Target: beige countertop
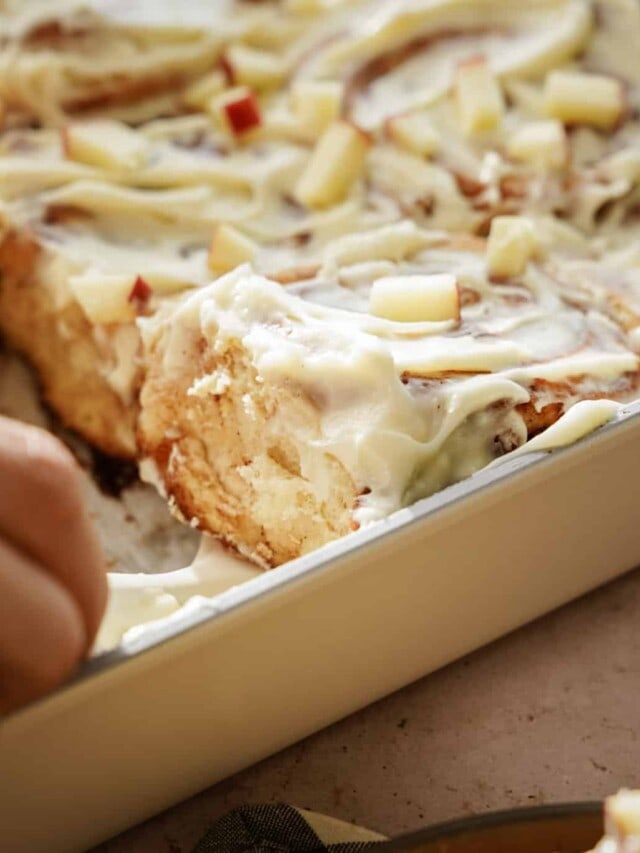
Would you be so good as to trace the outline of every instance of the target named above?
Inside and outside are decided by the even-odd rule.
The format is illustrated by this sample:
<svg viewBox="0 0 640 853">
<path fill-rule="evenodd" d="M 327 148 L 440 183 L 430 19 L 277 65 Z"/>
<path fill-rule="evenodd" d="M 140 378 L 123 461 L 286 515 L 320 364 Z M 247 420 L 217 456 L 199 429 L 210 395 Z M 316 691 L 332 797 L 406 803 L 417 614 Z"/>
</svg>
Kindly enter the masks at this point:
<svg viewBox="0 0 640 853">
<path fill-rule="evenodd" d="M 444 669 L 99 847 L 100 853 L 176 853 L 190 850 L 209 824 L 230 809 L 241 804 L 283 801 L 332 815 L 392 835 L 458 816 L 523 805 L 598 798 L 623 786 L 640 786 L 640 574 L 639 570 Z"/>
</svg>

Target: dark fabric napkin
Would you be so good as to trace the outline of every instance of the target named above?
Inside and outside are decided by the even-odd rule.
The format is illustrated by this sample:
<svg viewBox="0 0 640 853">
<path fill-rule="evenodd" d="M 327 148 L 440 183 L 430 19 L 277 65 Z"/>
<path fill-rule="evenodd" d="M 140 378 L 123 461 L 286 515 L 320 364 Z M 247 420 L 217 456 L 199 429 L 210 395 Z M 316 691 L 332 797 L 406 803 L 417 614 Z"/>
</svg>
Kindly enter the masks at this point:
<svg viewBox="0 0 640 853">
<path fill-rule="evenodd" d="M 229 813 L 212 826 L 196 847 L 193 853 L 357 853 L 372 849 L 385 839 L 381 836 L 367 830 L 321 815 L 282 804 L 278 805 L 257 805 L 241 807 Z"/>
</svg>

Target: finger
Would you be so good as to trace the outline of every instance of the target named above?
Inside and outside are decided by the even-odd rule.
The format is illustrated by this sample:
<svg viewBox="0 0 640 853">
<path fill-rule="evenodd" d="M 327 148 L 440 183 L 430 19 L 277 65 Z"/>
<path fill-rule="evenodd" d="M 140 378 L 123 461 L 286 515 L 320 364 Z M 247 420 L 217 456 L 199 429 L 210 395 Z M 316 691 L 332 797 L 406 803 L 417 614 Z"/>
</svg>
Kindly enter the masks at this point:
<svg viewBox="0 0 640 853">
<path fill-rule="evenodd" d="M 77 605 L 70 594 L 60 583 L 7 543 L 0 540 L 0 713 L 13 709 L 50 691 L 70 675 L 84 655 L 87 639 L 83 618 Z"/>
<path fill-rule="evenodd" d="M 88 645 L 92 642 L 105 609 L 107 593 L 105 561 L 85 505 L 79 468 L 72 456 L 57 439 L 42 430 L 0 418 L 0 532 L 35 562 L 49 571 L 71 594 L 79 606 L 85 622 Z"/>
</svg>

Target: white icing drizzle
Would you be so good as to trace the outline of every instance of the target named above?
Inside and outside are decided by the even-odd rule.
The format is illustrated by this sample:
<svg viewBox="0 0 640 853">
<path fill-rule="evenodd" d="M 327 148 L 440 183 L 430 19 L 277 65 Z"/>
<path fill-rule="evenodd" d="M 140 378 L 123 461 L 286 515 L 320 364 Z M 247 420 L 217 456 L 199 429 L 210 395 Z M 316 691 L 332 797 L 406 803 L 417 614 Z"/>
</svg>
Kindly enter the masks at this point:
<svg viewBox="0 0 640 853">
<path fill-rule="evenodd" d="M 496 465 L 524 454 L 545 451 L 549 451 L 573 444 L 579 440 L 617 417 L 622 408 L 622 404 L 609 400 L 584 400 L 578 402 L 564 414 L 544 432 L 534 437 L 508 455 L 497 460 L 491 464 Z"/>
<path fill-rule="evenodd" d="M 19 37 L 41 21 L 60 20 L 70 33 L 78 26 L 124 42 L 135 34 L 138 53 L 129 70 L 133 80 L 166 49 L 191 50 L 210 35 L 215 10 L 218 42 L 244 41 L 281 54 L 294 71 L 290 81 L 329 74 L 351 86 L 350 115 L 376 132 L 364 181 L 355 183 L 345 202 L 315 213 L 290 203 L 290 194 L 309 157 L 309 141 L 290 113 L 287 90 L 261 96 L 265 124 L 250 141 L 237 144 L 204 114 L 152 121 L 139 129 L 150 145 L 146 164 L 131 173 L 87 166 L 64 159 L 57 131 L 13 131 L 0 140 L 0 195 L 8 201 L 4 212 L 9 223 L 33 228 L 53 256 L 51 278 L 59 301 L 69 298 L 58 258 L 74 269 L 166 277 L 186 286 L 202 286 L 210 280 L 206 249 L 214 228 L 220 220 L 235 225 L 260 244 L 255 267 L 265 274 L 323 269 L 304 296 L 353 311 L 355 288 L 340 286 L 356 261 L 410 262 L 422 271 L 450 261 L 425 251 L 435 239 L 417 229 L 407 216 L 429 227 L 473 231 L 492 208 L 525 209 L 535 221 L 544 253 L 605 254 L 630 228 L 620 229 L 622 217 L 636 202 L 632 191 L 640 179 L 632 156 L 640 141 L 639 122 L 631 120 L 609 137 L 582 129 L 571 140 L 576 193 L 563 173 L 540 176 L 504 157 L 504 139 L 522 120 L 541 117 L 540 77 L 548 70 L 583 53 L 580 63 L 595 70 L 615 71 L 621 32 L 638 30 L 637 14 L 622 0 L 617 0 L 594 30 L 590 5 L 583 0 L 547 0 L 534 6 L 502 0 L 482 0 L 482 8 L 469 0 L 322 3 L 315 14 L 298 15 L 274 4 L 194 3 L 178 14 L 171 2 L 131 4 L 108 0 L 58 5 L 42 1 L 27 12 L 23 4 L 4 4 L 19 61 L 31 62 L 36 54 Z M 459 337 L 443 360 L 438 337 L 419 348 L 403 340 L 394 345 L 394 358 L 405 370 L 493 370 L 528 359 L 529 341 L 547 323 L 547 340 L 569 332 L 548 301 L 537 324 L 520 310 L 492 313 L 475 331 L 500 338 L 484 345 Z M 456 62 L 482 52 L 508 88 L 511 103 L 500 131 L 472 140 L 463 135 L 449 94 Z M 427 104 L 431 121 L 447 145 L 429 162 L 387 142 L 383 121 L 406 107 L 405 98 L 415 107 Z M 356 76 L 367 62 L 408 46 L 411 54 L 371 81 Z M 482 258 L 469 259 L 468 277 L 483 297 L 476 310 L 498 309 L 481 274 Z M 599 245 L 585 240 L 582 233 L 592 231 L 598 211 L 607 203 L 613 206 L 610 229 L 600 229 Z M 81 46 L 70 43 L 63 57 L 80 80 L 87 61 Z M 49 212 L 62 207 L 78 208 L 86 217 L 52 222 Z M 525 182 L 523 197 L 503 197 L 502 181 Z M 480 184 L 470 197 L 458 187 L 457 172 Z M 119 394 L 129 396 L 122 373 L 106 370 Z M 38 59 L 50 71 L 57 61 L 46 49 Z M 66 96 L 62 90 L 46 95 L 60 110 Z M 510 322 L 522 328 L 505 342 L 503 332 Z M 565 223 L 549 217 L 557 208 L 565 211 Z M 112 363 L 118 363 L 118 343 L 114 336 Z M 362 300 L 370 280 L 363 269 Z M 416 39 L 424 40 L 423 49 L 411 53 Z M 196 56 L 190 70 L 199 72 Z"/>
<path fill-rule="evenodd" d="M 103 620 L 95 646 L 97 652 L 114 647 L 130 629 L 156 621 L 177 612 L 196 595 L 209 598 L 247 581 L 261 574 L 260 570 L 231 553 L 211 537 L 203 536 L 198 553 L 190 566 L 165 574 L 133 574 L 113 573 L 109 575 L 110 596 L 106 614 Z"/>
<path fill-rule="evenodd" d="M 11 129 L 0 138 L 0 192 L 2 228 L 31 229 L 44 248 L 38 278 L 61 308 L 72 299 L 68 277 L 77 272 L 127 273 L 166 283 L 150 308 L 159 314 L 139 322 L 148 342 L 167 321 L 172 328 L 164 358 L 165 370 L 180 372 L 184 337 L 202 332 L 213 352 L 239 340 L 264 382 L 296 385 L 317 402 L 321 436 L 287 424 L 300 453 L 302 475 L 314 479 L 314 451 L 334 454 L 364 490 L 355 518 L 364 525 L 476 471 L 509 449 L 521 453 L 568 444 L 617 415 L 618 403 L 582 398 L 610 394 L 621 400 L 635 396 L 640 336 L 640 120 L 640 73 L 635 55 L 640 39 L 640 12 L 634 0 L 610 0 L 595 7 L 585 0 L 540 0 L 536 4 L 490 0 L 326 0 L 312 13 L 298 14 L 286 4 L 196 0 L 186 5 L 169 0 L 66 2 L 4 0 L 0 18 L 6 40 L 0 48 L 0 96 L 8 100 Z M 116 80 L 191 79 L 212 68 L 224 45 L 246 44 L 279 56 L 286 71 L 284 85 L 260 94 L 263 127 L 236 141 L 206 112 L 183 116 L 178 82 L 143 103 L 107 106 L 138 125 L 148 156 L 135 170 L 83 165 L 65 158 L 57 129 L 21 130 L 23 113 L 37 115 L 50 128 L 69 121 L 69 111 Z M 372 133 L 363 175 L 336 205 L 313 211 L 293 201 L 296 184 L 310 160 L 313 137 L 291 111 L 290 89 L 299 81 L 327 78 L 345 83 L 344 116 Z M 508 140 L 523 123 L 545 119 L 544 76 L 555 67 L 611 74 L 623 79 L 630 112 L 608 134 L 580 126 L 567 135 L 567 167 L 546 171 L 508 158 Z M 112 603 L 100 641 L 109 646 L 134 624 L 176 612 L 191 595 L 209 596 L 252 575 L 254 569 L 230 565 L 220 552 L 163 578 L 112 576 Z M 447 272 L 457 277 L 461 298 L 461 321 L 399 323 L 372 316 L 368 311 L 370 287 L 377 278 Z M 509 99 L 500 128 L 470 137 L 462 130 L 452 93 L 457 63 L 483 53 Z M 521 274 L 502 281 L 488 275 L 483 233 L 495 213 L 527 215 L 536 237 L 537 251 Z M 132 398 L 139 340 L 132 324 L 93 329 L 104 358 L 104 375 L 125 401 Z M 233 225 L 258 244 L 253 268 L 241 268 L 212 282 L 206 254 L 212 234 L 220 222 Z M 426 114 L 442 144 L 431 157 L 417 156 L 391 141 L 387 121 L 407 109 Z M 553 427 L 529 441 L 519 406 L 540 409 L 558 400 L 567 411 Z M 193 380 L 191 396 L 226 393 L 230 378 L 216 371 Z M 57 50 L 42 32 L 40 44 L 28 35 L 50 22 L 61 24 Z M 196 291 L 182 299 L 172 293 L 180 289 Z M 150 120 L 159 108 L 171 117 Z"/>
</svg>

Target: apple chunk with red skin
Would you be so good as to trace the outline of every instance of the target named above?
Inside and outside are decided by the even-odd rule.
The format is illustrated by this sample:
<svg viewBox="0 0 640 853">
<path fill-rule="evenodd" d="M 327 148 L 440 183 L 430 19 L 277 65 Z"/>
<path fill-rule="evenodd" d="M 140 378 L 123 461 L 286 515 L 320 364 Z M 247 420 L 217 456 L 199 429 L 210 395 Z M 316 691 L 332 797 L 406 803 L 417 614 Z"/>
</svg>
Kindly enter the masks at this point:
<svg viewBox="0 0 640 853">
<path fill-rule="evenodd" d="M 89 321 L 95 324 L 117 324 L 134 322 L 137 316 L 145 313 L 154 290 L 143 277 L 126 274 L 108 274 L 95 271 L 88 271 L 69 278 L 70 290 Z"/>
<path fill-rule="evenodd" d="M 226 92 L 215 99 L 214 105 L 223 122 L 236 136 L 240 136 L 262 125 L 262 117 L 259 103 L 254 91 L 248 87 L 239 87 Z"/>
<path fill-rule="evenodd" d="M 128 301 L 134 308 L 137 314 L 144 313 L 153 294 L 153 288 L 140 276 L 138 275 L 128 296 Z"/>
</svg>

